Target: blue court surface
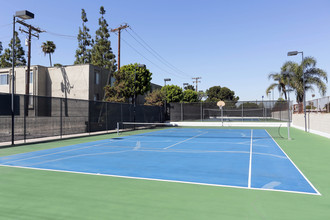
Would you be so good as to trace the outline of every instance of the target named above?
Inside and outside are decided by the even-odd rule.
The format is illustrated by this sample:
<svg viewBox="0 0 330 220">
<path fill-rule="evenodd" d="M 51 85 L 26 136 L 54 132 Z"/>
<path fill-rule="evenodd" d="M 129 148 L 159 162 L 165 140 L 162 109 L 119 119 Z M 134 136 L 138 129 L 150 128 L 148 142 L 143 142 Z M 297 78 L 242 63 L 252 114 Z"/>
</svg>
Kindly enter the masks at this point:
<svg viewBox="0 0 330 220">
<path fill-rule="evenodd" d="M 315 194 L 319 193 L 264 129 L 204 129 L 182 128 L 170 128 L 129 136 L 120 136 L 116 138 L 44 150 L 8 156 L 0 158 L 0 165 L 41 169 L 116 176 L 198 184 L 257 189 L 294 192 L 300 193 Z"/>
</svg>

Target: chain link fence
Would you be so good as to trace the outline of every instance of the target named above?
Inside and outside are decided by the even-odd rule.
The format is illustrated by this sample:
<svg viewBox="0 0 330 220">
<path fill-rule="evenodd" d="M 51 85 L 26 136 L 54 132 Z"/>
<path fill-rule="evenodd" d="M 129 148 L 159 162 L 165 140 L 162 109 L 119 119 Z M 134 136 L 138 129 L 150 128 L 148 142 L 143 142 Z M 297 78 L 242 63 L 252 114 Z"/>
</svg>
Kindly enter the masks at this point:
<svg viewBox="0 0 330 220">
<path fill-rule="evenodd" d="M 15 107 L 14 120 L 14 141 L 57 136 L 60 138 L 65 135 L 88 133 L 100 131 L 115 130 L 118 122 L 131 122 L 135 119 L 136 122 L 149 122 L 151 123 L 164 121 L 164 110 L 162 107 L 154 106 L 136 105 L 136 108 L 132 104 L 122 103 L 113 103 L 98 101 L 92 101 L 72 99 L 35 96 L 15 95 L 14 98 Z M 0 142 L 10 142 L 12 137 L 12 121 L 11 98 L 11 94 L 0 94 Z"/>
<path fill-rule="evenodd" d="M 328 97 L 324 97 L 307 101 L 306 102 L 306 110 L 307 112 L 326 113 L 330 113 L 330 96 L 326 96 Z M 302 113 L 303 111 L 303 103 L 299 103 L 294 105 L 294 113 Z"/>
<path fill-rule="evenodd" d="M 291 121 L 291 115 L 292 103 L 285 101 L 236 101 L 238 102 L 227 101 L 222 108 L 218 107 L 216 102 L 212 102 L 208 103 L 207 102 L 193 103 L 170 103 L 170 121 L 220 121 L 235 122 L 268 121 Z"/>
</svg>

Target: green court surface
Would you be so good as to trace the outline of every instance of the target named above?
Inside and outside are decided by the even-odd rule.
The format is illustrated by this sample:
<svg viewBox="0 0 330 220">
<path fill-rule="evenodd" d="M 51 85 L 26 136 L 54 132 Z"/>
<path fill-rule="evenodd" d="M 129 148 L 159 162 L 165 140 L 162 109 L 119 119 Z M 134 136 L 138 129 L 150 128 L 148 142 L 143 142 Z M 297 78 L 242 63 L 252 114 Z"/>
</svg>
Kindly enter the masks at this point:
<svg viewBox="0 0 330 220">
<path fill-rule="evenodd" d="M 291 133 L 292 140 L 281 138 L 274 138 L 277 142 L 322 195 L 311 195 L 291 193 L 212 186 L 124 178 L 73 173 L 26 169 L 0 166 L 0 219 L 34 219 L 121 219 L 268 219 L 309 219 L 330 219 L 330 139 L 325 138 L 292 128 Z M 116 133 L 106 135 L 96 136 L 36 144 L 25 145 L 0 149 L 0 156 L 4 156 L 33 151 L 116 137 Z M 277 130 L 273 129 L 268 132 L 276 136 Z M 280 133 L 284 136 L 286 132 L 284 130 Z"/>
</svg>

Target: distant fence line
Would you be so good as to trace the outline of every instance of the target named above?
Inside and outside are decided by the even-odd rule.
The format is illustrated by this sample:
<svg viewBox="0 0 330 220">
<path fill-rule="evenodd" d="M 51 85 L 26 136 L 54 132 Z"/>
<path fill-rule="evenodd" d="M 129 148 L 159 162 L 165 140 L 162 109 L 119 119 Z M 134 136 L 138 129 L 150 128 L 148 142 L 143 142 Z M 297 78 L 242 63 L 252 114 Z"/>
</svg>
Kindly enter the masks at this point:
<svg viewBox="0 0 330 220">
<path fill-rule="evenodd" d="M 193 103 L 170 103 L 169 111 L 170 113 L 170 121 L 219 121 L 223 120 L 228 121 L 268 121 L 273 120 L 284 121 L 288 121 L 291 113 L 291 109 L 287 101 L 237 101 L 235 102 L 227 101 L 222 109 L 218 107 L 216 102 L 206 103 L 207 102 Z"/>
<path fill-rule="evenodd" d="M 326 113 L 330 113 L 330 96 L 326 96 L 328 97 L 324 97 L 307 101 L 306 102 L 306 111 L 309 112 L 315 112 Z M 303 103 L 298 103 L 300 104 L 295 104 L 293 110 L 294 108 L 294 113 L 302 113 L 303 111 Z"/>
</svg>

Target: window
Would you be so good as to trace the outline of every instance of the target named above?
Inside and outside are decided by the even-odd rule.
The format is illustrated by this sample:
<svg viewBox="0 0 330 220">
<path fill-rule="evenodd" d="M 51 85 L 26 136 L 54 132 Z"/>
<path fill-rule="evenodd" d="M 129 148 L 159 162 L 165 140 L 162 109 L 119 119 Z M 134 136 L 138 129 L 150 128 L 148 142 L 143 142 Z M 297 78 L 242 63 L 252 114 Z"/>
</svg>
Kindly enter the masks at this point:
<svg viewBox="0 0 330 220">
<path fill-rule="evenodd" d="M 33 105 L 34 98 L 32 93 L 29 93 L 29 103 L 28 104 L 30 109 L 31 107 L 32 109 Z"/>
<path fill-rule="evenodd" d="M 0 74 L 0 85 L 8 85 L 8 74 Z"/>
<path fill-rule="evenodd" d="M 30 71 L 30 76 L 29 81 L 30 79 L 29 83 L 32 84 L 33 82 L 33 71 Z"/>
<path fill-rule="evenodd" d="M 95 84 L 98 85 L 100 84 L 100 73 L 99 72 L 95 72 Z"/>
</svg>

